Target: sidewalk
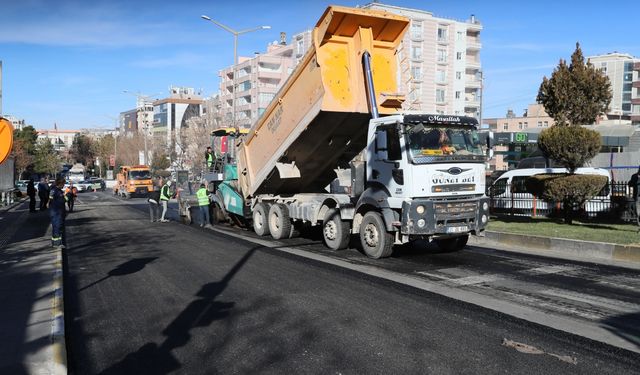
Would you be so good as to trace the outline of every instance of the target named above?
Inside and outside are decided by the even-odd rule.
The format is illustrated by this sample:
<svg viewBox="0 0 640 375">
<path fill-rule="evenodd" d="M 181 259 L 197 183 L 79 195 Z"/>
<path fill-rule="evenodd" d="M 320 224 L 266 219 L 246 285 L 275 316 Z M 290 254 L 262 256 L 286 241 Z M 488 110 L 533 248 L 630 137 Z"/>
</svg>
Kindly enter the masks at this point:
<svg viewBox="0 0 640 375">
<path fill-rule="evenodd" d="M 50 247 L 50 224 L 48 212 L 28 213 L 28 202 L 23 202 L 13 207 L 0 209 L 0 306 L 0 374 L 66 374 L 66 354 L 64 336 L 64 323 L 62 289 L 62 251 Z"/>
</svg>

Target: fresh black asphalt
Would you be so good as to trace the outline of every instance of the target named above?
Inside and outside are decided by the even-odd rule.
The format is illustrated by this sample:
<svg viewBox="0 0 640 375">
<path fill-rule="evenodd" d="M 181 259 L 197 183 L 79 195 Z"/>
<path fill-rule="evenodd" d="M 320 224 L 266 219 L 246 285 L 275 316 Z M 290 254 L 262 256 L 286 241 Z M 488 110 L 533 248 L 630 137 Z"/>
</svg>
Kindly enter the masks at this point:
<svg viewBox="0 0 640 375">
<path fill-rule="evenodd" d="M 116 200 L 106 193 L 86 193 L 67 220 L 70 246 L 65 255 L 65 314 L 70 372 L 77 374 L 199 374 L 236 373 L 447 374 L 536 373 L 627 374 L 638 373 L 640 365 L 639 355 L 451 299 L 318 262 L 304 259 L 219 233 L 175 223 L 149 223 L 144 206 Z M 422 254 L 407 250 L 380 264 L 409 272 L 419 267 L 442 269 L 442 263 L 461 263 L 459 254 L 440 255 Z M 291 245 L 321 252 L 318 241 L 291 240 Z M 376 266 L 353 249 L 339 255 L 346 258 L 355 257 Z"/>
</svg>

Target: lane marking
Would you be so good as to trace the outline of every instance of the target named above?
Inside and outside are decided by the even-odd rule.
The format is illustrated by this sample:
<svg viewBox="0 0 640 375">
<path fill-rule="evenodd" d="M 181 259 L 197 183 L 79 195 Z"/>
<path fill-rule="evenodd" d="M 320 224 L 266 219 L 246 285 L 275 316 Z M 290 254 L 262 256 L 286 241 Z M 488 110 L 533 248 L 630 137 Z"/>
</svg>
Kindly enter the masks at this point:
<svg viewBox="0 0 640 375">
<path fill-rule="evenodd" d="M 474 285 L 483 283 L 487 283 L 503 279 L 504 278 L 494 274 L 482 275 L 475 275 L 456 278 L 452 278 L 441 274 L 425 271 L 419 271 L 415 273 L 422 275 L 438 279 L 454 284 L 462 286 Z"/>
<path fill-rule="evenodd" d="M 546 266 L 538 267 L 520 271 L 522 273 L 536 275 L 545 275 L 561 273 L 567 273 L 575 271 L 582 269 L 582 267 L 573 266 L 557 265 Z"/>
</svg>

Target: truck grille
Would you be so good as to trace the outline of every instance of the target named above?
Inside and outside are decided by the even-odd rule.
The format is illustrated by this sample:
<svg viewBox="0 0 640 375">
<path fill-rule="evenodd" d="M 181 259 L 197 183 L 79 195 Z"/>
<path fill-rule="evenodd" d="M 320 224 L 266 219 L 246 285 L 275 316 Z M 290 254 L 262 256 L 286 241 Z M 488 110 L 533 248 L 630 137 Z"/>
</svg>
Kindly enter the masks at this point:
<svg viewBox="0 0 640 375">
<path fill-rule="evenodd" d="M 467 216 L 475 216 L 476 209 L 477 205 L 476 202 L 450 202 L 448 203 L 438 203 L 434 204 L 436 216 Z"/>
</svg>

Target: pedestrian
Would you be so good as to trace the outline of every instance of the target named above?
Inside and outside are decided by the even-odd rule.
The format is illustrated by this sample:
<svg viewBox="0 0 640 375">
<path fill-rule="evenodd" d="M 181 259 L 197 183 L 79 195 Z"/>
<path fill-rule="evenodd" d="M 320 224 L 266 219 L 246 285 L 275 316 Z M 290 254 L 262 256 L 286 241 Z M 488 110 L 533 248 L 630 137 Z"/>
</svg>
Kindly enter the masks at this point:
<svg viewBox="0 0 640 375">
<path fill-rule="evenodd" d="M 640 173 L 640 166 L 637 172 L 632 175 L 628 185 L 631 189 L 633 199 L 635 203 L 636 216 L 638 228 L 638 232 L 640 232 L 640 201 L 638 198 L 638 192 L 640 191 L 639 187 L 640 181 L 639 177 Z"/>
<path fill-rule="evenodd" d="M 32 212 L 36 212 L 35 206 L 35 202 L 36 190 L 35 185 L 33 179 L 30 179 L 27 185 L 27 194 L 29 198 L 29 211 Z"/>
<path fill-rule="evenodd" d="M 200 227 L 207 227 L 207 228 L 211 227 L 210 221 L 209 208 L 210 203 L 208 193 L 204 183 L 201 183 L 199 189 L 196 193 L 200 214 Z"/>
<path fill-rule="evenodd" d="M 73 181 L 70 181 L 69 186 L 64 190 L 66 201 L 67 199 L 67 203 L 69 210 L 69 212 L 72 212 L 74 207 L 75 200 L 77 197 L 78 189 L 73 185 Z"/>
<path fill-rule="evenodd" d="M 46 178 L 42 177 L 38 185 L 38 194 L 40 201 L 40 205 L 39 207 L 40 211 L 47 209 L 48 202 L 50 193 L 49 189 L 48 178 Z"/>
<path fill-rule="evenodd" d="M 171 189 L 172 182 L 169 178 L 166 183 L 162 186 L 160 193 L 160 200 L 162 204 L 162 213 L 161 217 L 160 222 L 167 222 L 170 220 L 165 219 L 166 214 L 168 207 L 168 203 L 171 198 L 171 193 L 170 189 Z"/>
<path fill-rule="evenodd" d="M 63 190 L 65 182 L 64 178 L 57 178 L 51 190 L 51 203 L 49 209 L 49 215 L 51 220 L 52 230 L 52 247 L 57 247 L 66 248 L 66 243 L 64 223 L 66 214 L 65 209 L 65 196 Z"/>
<path fill-rule="evenodd" d="M 205 154 L 205 161 L 208 171 L 211 173 L 214 162 L 214 156 L 211 146 L 207 147 Z"/>
<path fill-rule="evenodd" d="M 155 222 L 160 221 L 160 191 L 155 185 L 150 193 L 149 191 L 148 200 L 150 216 L 150 222 Z"/>
</svg>

